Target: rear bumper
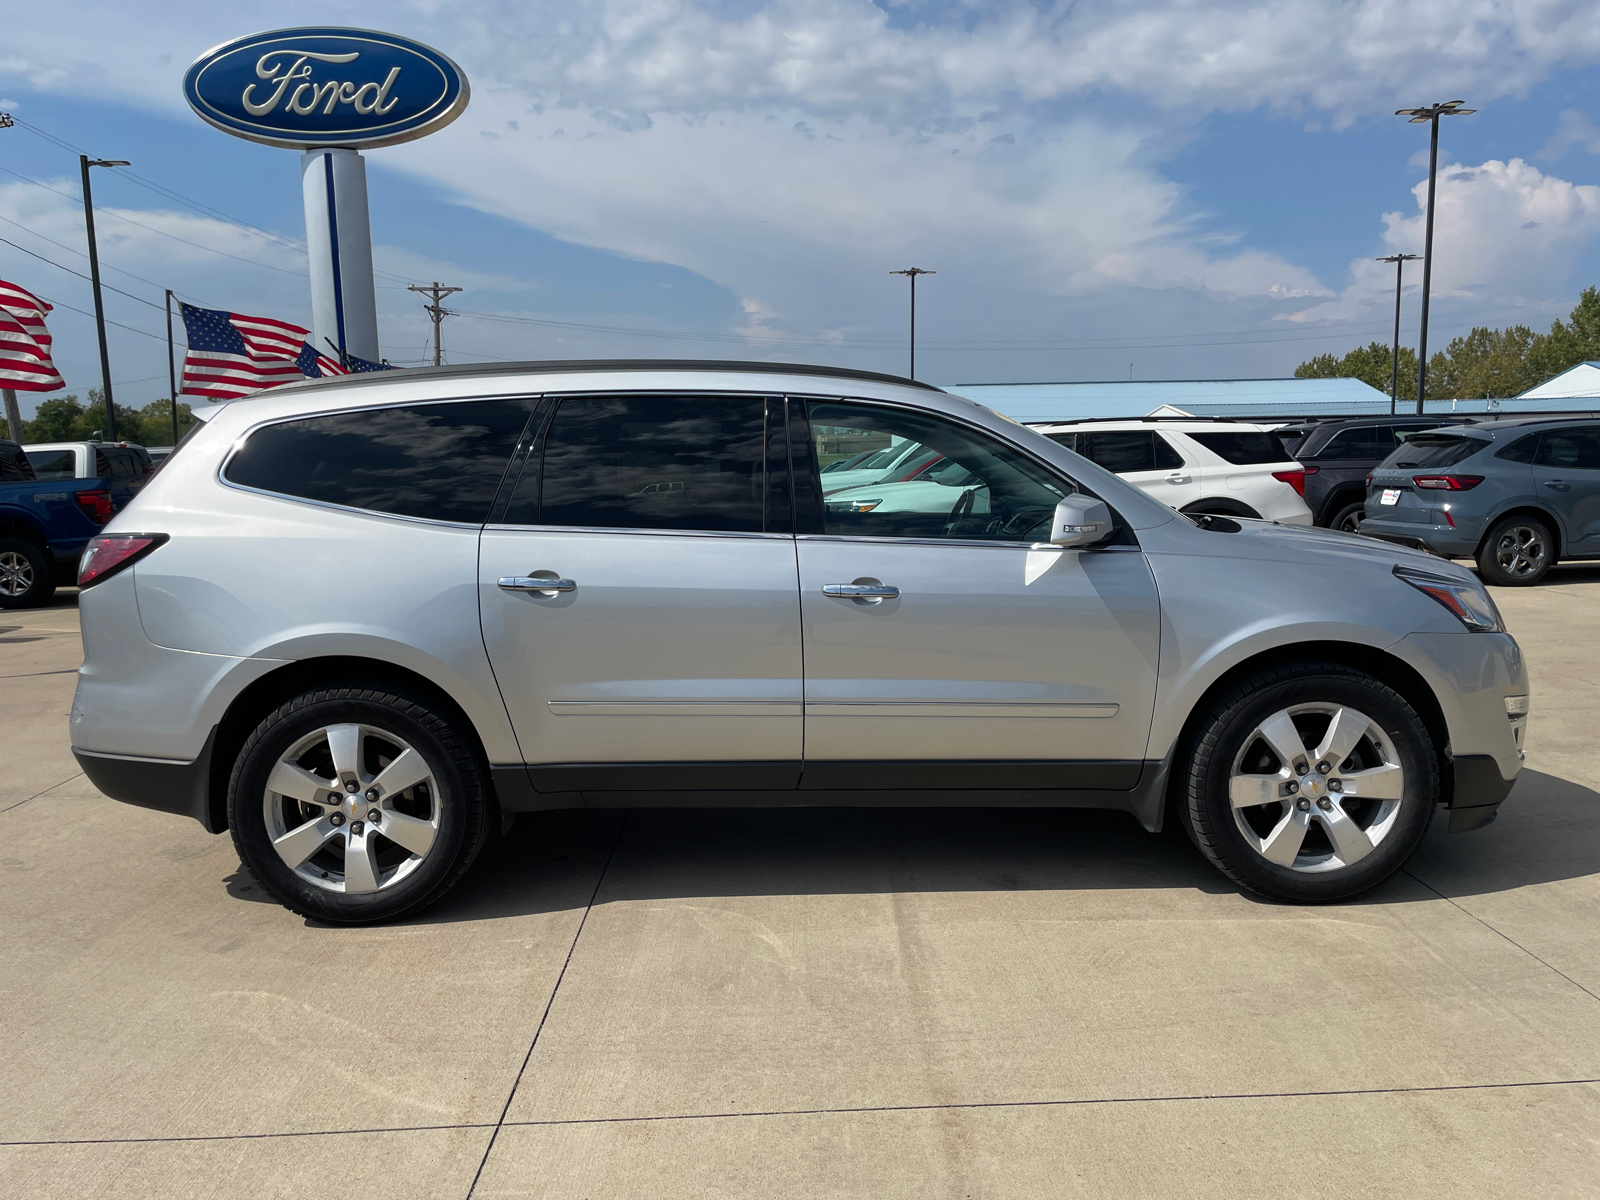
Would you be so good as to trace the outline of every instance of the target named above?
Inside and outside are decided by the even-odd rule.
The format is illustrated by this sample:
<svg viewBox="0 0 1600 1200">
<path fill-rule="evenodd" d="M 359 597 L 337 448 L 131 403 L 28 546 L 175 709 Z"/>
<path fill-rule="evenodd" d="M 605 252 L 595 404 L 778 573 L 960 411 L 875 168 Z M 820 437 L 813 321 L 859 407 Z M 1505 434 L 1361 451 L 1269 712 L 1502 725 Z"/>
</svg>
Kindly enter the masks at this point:
<svg viewBox="0 0 1600 1200">
<path fill-rule="evenodd" d="M 88 751 L 73 747 L 73 753 L 87 777 L 106 796 L 128 804 L 194 818 L 210 833 L 221 833 L 226 825 L 217 821 L 211 802 L 211 763 L 216 731 L 214 727 L 207 738 L 201 754 L 192 761 L 136 757 Z"/>
<path fill-rule="evenodd" d="M 1387 521 L 1370 516 L 1372 510 L 1368 509 L 1369 516 L 1363 519 L 1359 531 L 1362 535 L 1433 553 L 1442 557 L 1459 558 L 1471 557 L 1476 553 L 1477 543 L 1465 535 L 1463 530 L 1445 525 L 1428 525 L 1410 522 Z"/>
</svg>

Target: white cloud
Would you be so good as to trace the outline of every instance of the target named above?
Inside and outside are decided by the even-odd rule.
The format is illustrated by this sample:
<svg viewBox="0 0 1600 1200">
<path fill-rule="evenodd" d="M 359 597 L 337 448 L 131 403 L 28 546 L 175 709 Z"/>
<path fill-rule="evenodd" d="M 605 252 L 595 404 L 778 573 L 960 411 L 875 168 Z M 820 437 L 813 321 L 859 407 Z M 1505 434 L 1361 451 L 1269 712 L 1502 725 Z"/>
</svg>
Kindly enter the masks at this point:
<svg viewBox="0 0 1600 1200">
<path fill-rule="evenodd" d="M 1600 127 L 1578 110 L 1569 109 L 1561 112 L 1555 132 L 1547 143 L 1534 157 L 1543 160 L 1558 161 L 1573 147 L 1581 147 L 1590 154 L 1600 154 Z"/>
<path fill-rule="evenodd" d="M 1438 175 L 1431 296 L 1436 300 L 1537 304 L 1563 292 L 1575 257 L 1600 237 L 1600 186 L 1574 184 L 1542 172 L 1520 159 L 1488 161 L 1476 166 L 1442 165 Z M 1353 283 L 1335 300 L 1297 312 L 1286 319 L 1301 323 L 1347 318 L 1393 302 L 1394 266 L 1360 258 L 1351 264 Z M 1390 253 L 1423 253 L 1427 188 L 1425 180 L 1413 189 L 1418 211 L 1384 213 L 1384 241 Z M 1420 279 L 1421 263 L 1408 264 L 1411 284 Z"/>
</svg>

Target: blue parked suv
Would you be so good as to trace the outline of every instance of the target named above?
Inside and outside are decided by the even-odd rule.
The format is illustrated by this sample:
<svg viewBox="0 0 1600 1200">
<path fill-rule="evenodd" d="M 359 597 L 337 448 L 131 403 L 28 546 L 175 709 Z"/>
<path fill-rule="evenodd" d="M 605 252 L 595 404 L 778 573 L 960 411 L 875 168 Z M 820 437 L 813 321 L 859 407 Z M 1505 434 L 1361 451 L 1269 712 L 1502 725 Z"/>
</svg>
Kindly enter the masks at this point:
<svg viewBox="0 0 1600 1200">
<path fill-rule="evenodd" d="M 1370 474 L 1361 533 L 1446 556 L 1475 558 L 1483 579 L 1501 587 L 1537 584 L 1559 559 L 1600 558 L 1600 416 L 1509 419 L 1412 434 Z"/>
</svg>

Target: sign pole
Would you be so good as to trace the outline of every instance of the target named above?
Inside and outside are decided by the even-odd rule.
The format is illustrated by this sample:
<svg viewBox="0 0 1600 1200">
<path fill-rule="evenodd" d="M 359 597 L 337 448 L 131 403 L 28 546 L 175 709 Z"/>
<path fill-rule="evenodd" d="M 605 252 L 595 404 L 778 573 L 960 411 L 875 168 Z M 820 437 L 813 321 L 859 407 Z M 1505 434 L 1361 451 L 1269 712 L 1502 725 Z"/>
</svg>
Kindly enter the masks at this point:
<svg viewBox="0 0 1600 1200">
<path fill-rule="evenodd" d="M 173 445 L 175 448 L 179 439 L 178 430 L 178 411 L 179 395 L 177 386 L 173 337 L 172 306 L 173 292 L 169 289 L 165 289 L 166 321 L 166 333 L 169 373 L 169 392 L 171 412 Z"/>
<path fill-rule="evenodd" d="M 23 426 L 15 390 L 8 388 L 0 389 L 0 398 L 3 402 L 10 440 L 20 443 L 24 441 Z"/>
<path fill-rule="evenodd" d="M 352 355 L 375 362 L 380 358 L 369 225 L 365 162 L 358 152 L 346 149 L 320 148 L 303 153 L 301 163 L 302 185 L 306 222 L 314 335 L 336 346 L 342 355 Z"/>
</svg>

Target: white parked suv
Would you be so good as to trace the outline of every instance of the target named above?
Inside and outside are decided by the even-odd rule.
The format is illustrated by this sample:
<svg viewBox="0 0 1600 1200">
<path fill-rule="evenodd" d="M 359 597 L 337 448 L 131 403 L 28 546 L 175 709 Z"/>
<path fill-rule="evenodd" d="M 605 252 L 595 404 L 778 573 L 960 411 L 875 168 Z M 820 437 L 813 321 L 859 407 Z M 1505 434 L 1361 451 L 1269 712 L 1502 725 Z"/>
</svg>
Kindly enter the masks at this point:
<svg viewBox="0 0 1600 1200">
<path fill-rule="evenodd" d="M 1313 515 L 1304 500 L 1305 470 L 1264 426 L 1244 422 L 1195 419 L 1147 418 L 1136 420 L 1093 420 L 1033 425 L 1041 433 L 1118 474 L 1163 503 L 1186 514 L 1209 514 L 1270 520 L 1293 525 L 1313 525 Z"/>
<path fill-rule="evenodd" d="M 1529 690 L 1522 657 L 1477 578 L 1444 560 L 1359 536 L 1215 516 L 1192 521 L 1060 444 L 939 389 L 869 373 L 762 363 L 539 363 L 415 370 L 288 386 L 214 411 L 86 551 L 79 576 L 85 656 L 70 716 L 74 755 L 106 795 L 229 830 L 242 860 L 267 892 L 302 915 L 355 924 L 412 913 L 446 893 L 509 814 L 543 809 L 654 806 L 1054 805 L 1125 810 L 1152 831 L 1177 818 L 1208 858 L 1238 884 L 1277 899 L 1325 902 L 1384 881 L 1412 855 L 1441 804 L 1454 831 L 1486 826 L 1516 779 Z M 943 505 L 843 503 L 823 487 L 828 463 L 904 442 L 936 452 Z"/>
</svg>

